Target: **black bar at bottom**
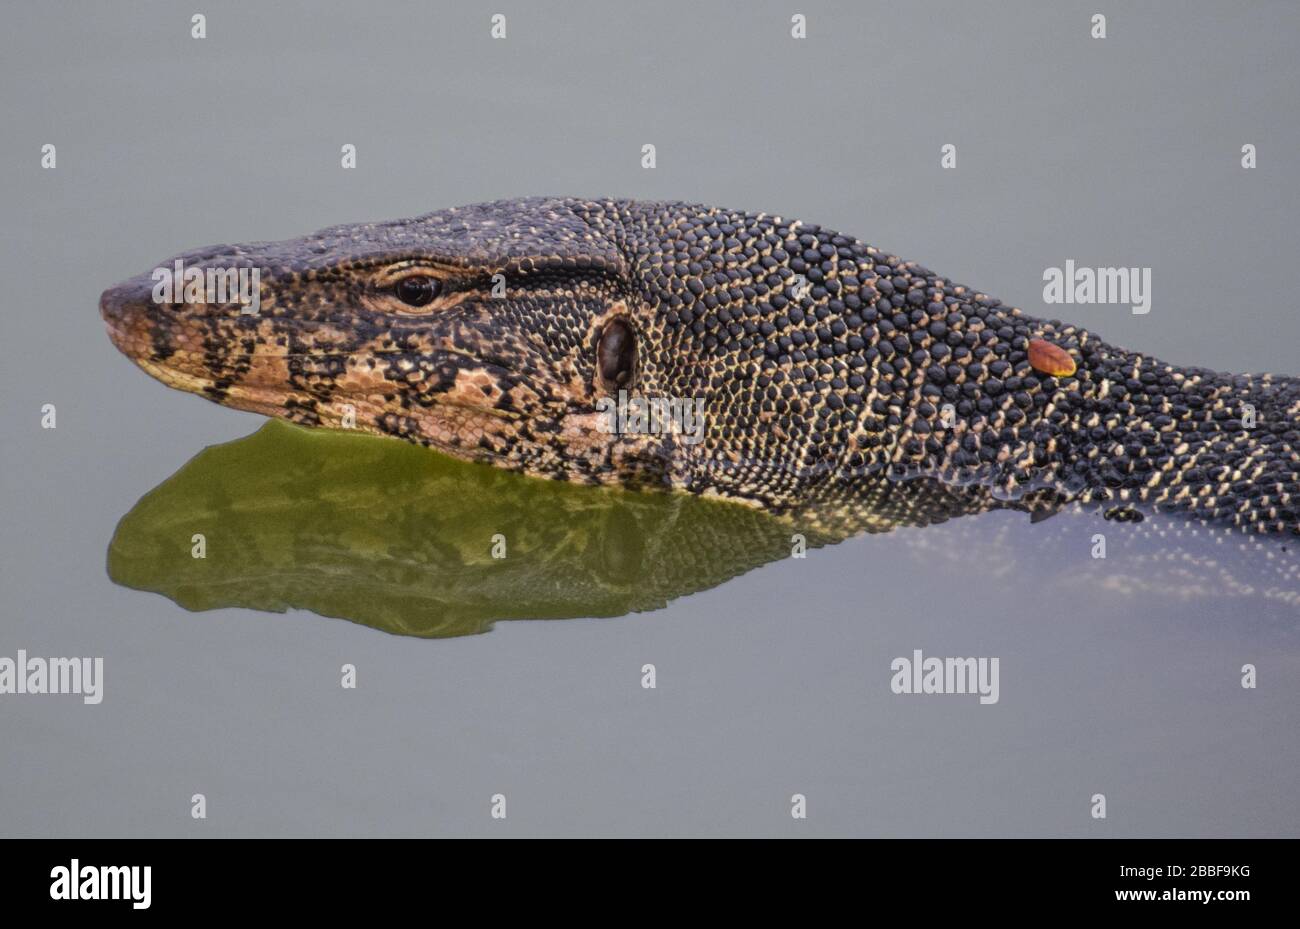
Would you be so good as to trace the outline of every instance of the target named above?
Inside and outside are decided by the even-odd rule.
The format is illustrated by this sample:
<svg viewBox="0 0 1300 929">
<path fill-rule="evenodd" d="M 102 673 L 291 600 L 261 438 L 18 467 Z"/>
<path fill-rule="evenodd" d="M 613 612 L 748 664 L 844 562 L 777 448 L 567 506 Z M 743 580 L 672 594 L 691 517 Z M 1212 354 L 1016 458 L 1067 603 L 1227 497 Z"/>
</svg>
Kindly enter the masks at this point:
<svg viewBox="0 0 1300 929">
<path fill-rule="evenodd" d="M 751 905 L 762 911 L 775 896 L 824 904 L 842 896 L 858 907 L 883 905 L 922 906 L 927 915 L 945 912 L 1008 913 L 1107 908 L 1185 914 L 1191 907 L 1226 916 L 1262 904 L 1283 905 L 1297 846 L 1291 841 L 1225 840 L 839 840 L 822 843 L 779 841 L 563 841 L 317 840 L 56 840 L 6 840 L 7 862 L 0 873 L 0 903 L 7 915 L 34 910 L 69 916 L 240 915 L 292 910 L 295 915 L 379 914 L 477 900 L 491 913 L 501 904 L 551 901 L 550 905 L 627 907 L 630 912 L 658 910 L 676 898 L 703 895 L 740 913 Z"/>
</svg>

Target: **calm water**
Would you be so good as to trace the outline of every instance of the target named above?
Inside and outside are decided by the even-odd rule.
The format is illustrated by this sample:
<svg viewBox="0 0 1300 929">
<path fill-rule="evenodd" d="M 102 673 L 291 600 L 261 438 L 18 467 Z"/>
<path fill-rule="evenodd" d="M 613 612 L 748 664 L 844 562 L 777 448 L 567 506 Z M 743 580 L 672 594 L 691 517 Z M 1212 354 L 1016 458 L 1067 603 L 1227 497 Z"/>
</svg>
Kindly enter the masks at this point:
<svg viewBox="0 0 1300 929">
<path fill-rule="evenodd" d="M 95 312 L 99 291 L 180 250 L 209 243 L 290 237 L 336 222 L 392 218 L 465 202 L 534 193 L 666 197 L 792 214 L 862 237 L 1040 315 L 1064 315 L 1109 340 L 1179 363 L 1294 374 L 1297 325 L 1283 277 L 1293 264 L 1300 138 L 1295 118 L 1297 14 L 1285 5 L 1125 10 L 1102 43 L 1087 39 L 1088 6 L 905 4 L 884 17 L 857 3 L 811 9 L 809 39 L 792 43 L 787 6 L 565 4 L 511 13 L 509 40 L 491 45 L 481 10 L 409 4 L 384 19 L 341 3 L 279 9 L 213 2 L 203 43 L 169 4 L 16 8 L 1 35 L 8 170 L 2 173 L 5 292 L 0 380 L 0 655 L 102 656 L 105 699 L 94 707 L 73 696 L 0 695 L 0 835 L 1295 835 L 1300 828 L 1300 680 L 1295 553 L 1153 519 L 1130 527 L 1067 511 L 1037 524 L 1009 510 L 845 539 L 791 558 L 792 526 L 722 504 L 567 488 L 455 464 L 396 442 L 304 433 L 161 388 L 115 353 Z M 1153 310 L 1143 317 L 1112 306 L 1042 307 L 1042 270 L 1065 262 L 1152 268 Z M 890 663 L 919 649 L 927 656 L 999 658 L 999 699 L 892 693 Z M 358 145 L 357 171 L 339 169 L 340 145 Z M 958 145 L 958 169 L 938 168 L 940 145 Z M 1244 142 L 1259 148 L 1258 170 L 1239 167 Z M 58 144 L 57 170 L 39 168 L 44 143 Z M 658 145 L 658 168 L 640 169 L 643 143 Z M 808 820 L 790 818 L 794 793 L 807 796 Z M 190 818 L 193 794 L 207 796 L 207 820 Z M 496 793 L 508 797 L 506 821 L 488 815 Z M 42 405 L 57 407 L 57 429 L 40 428 Z M 1106 795 L 1107 819 L 1088 815 L 1096 793 Z M 1258 687 L 1240 686 L 1245 664 L 1257 666 Z M 190 557 L 195 532 L 206 536 L 206 558 Z"/>
<path fill-rule="evenodd" d="M 1252 542 L 1152 516 L 1134 527 L 1067 510 L 1037 525 L 1024 513 L 994 512 L 840 541 L 810 532 L 812 549 L 793 558 L 791 525 L 742 507 L 678 496 L 599 490 L 538 481 L 451 460 L 392 440 L 316 432 L 271 422 L 250 436 L 205 450 L 144 496 L 120 521 L 108 546 L 108 575 L 119 584 L 164 595 L 103 588 L 106 612 L 149 618 L 151 633 L 173 656 L 166 664 L 108 647 L 107 701 L 94 712 L 147 717 L 130 749 L 156 755 L 174 792 L 193 780 L 231 804 L 214 831 L 487 832 L 486 797 L 502 791 L 515 806 L 505 828 L 519 832 L 794 833 L 800 830 L 849 833 L 1286 834 L 1294 825 L 1286 788 L 1297 737 L 1282 724 L 1291 714 L 1300 594 L 1293 546 Z M 975 695 L 895 695 L 890 663 L 919 649 L 926 655 L 999 658 L 998 703 L 982 706 Z M 787 813 L 790 794 L 805 793 L 819 818 L 796 825 Z M 345 802 L 354 812 L 322 829 L 312 810 Z M 1108 822 L 1091 822 L 1086 806 L 1094 792 L 1107 794 Z M 1241 666 L 1258 665 L 1261 687 L 1242 690 Z M 127 679 L 126 663 L 154 668 L 158 680 Z M 356 667 L 357 689 L 341 688 L 343 664 Z M 644 664 L 655 665 L 656 688 L 642 688 Z M 193 533 L 205 535 L 205 558 L 194 558 Z M 1106 535 L 1106 559 L 1093 558 L 1098 531 Z M 277 799 L 250 819 L 249 804 Z M 109 814 L 104 828 L 134 829 Z"/>
</svg>

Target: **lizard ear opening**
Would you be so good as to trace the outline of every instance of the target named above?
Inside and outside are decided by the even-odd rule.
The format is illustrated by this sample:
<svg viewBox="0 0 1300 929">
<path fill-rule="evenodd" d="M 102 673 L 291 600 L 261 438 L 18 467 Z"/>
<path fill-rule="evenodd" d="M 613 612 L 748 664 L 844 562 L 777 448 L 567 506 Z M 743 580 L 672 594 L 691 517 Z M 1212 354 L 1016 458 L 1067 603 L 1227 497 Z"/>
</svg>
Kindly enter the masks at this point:
<svg viewBox="0 0 1300 929">
<path fill-rule="evenodd" d="M 631 387 L 634 378 L 637 358 L 637 343 L 636 332 L 627 320 L 617 317 L 606 324 L 599 337 L 597 345 L 597 378 L 600 385 L 611 391 Z"/>
</svg>

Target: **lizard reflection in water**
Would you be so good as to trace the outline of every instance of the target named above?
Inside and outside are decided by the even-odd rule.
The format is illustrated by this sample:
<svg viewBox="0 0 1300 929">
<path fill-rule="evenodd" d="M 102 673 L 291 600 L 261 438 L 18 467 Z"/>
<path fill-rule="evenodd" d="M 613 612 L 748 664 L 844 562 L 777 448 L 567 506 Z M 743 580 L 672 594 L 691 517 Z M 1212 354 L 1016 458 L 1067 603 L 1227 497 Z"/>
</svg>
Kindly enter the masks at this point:
<svg viewBox="0 0 1300 929">
<path fill-rule="evenodd" d="M 1107 586 L 1116 597 L 1140 594 L 1249 602 L 1256 614 L 1291 616 L 1300 608 L 1300 584 L 1292 548 L 1285 541 L 1245 535 L 1157 514 L 1131 524 L 1107 522 L 1072 505 L 1061 509 L 1039 495 L 1006 502 L 979 488 L 882 480 L 851 509 L 810 507 L 777 515 L 739 504 L 686 495 L 583 487 L 535 480 L 488 466 L 465 463 L 381 438 L 305 429 L 273 420 L 249 437 L 205 450 L 141 500 L 121 521 L 108 551 L 109 576 L 121 585 L 159 592 L 189 610 L 241 607 L 276 612 L 299 608 L 407 636 L 452 636 L 483 632 L 499 619 L 605 617 L 650 610 L 792 554 L 797 533 L 811 550 L 862 533 L 890 533 L 889 544 L 902 544 L 928 570 L 965 570 L 1006 586 L 1024 610 L 1037 609 L 1035 587 L 1089 594 Z M 977 517 L 923 532 L 922 528 L 998 508 L 1053 516 L 1035 525 L 1018 513 L 1012 539 Z M 1106 532 L 1111 558 L 1090 558 L 1093 534 Z M 205 559 L 193 559 L 188 542 L 196 531 L 206 536 Z"/>
</svg>

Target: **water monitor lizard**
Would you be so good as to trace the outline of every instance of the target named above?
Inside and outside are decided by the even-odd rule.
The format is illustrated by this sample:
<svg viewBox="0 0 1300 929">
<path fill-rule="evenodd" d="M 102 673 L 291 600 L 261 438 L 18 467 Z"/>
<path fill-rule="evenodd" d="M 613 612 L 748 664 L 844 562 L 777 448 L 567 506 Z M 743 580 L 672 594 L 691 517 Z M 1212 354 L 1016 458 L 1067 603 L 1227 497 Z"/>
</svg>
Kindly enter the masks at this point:
<svg viewBox="0 0 1300 929">
<path fill-rule="evenodd" d="M 1015 499 L 1027 494 L 1175 512 L 1255 532 L 1300 532 L 1300 378 L 1269 375 L 1234 375 L 1174 365 L 1108 344 L 1081 327 L 1040 319 L 846 235 L 777 216 L 672 202 L 530 198 L 457 207 L 399 221 L 335 226 L 294 240 L 213 247 L 176 256 L 189 269 L 260 269 L 259 312 L 242 314 L 238 302 L 157 302 L 158 275 L 148 272 L 104 292 L 100 305 L 113 342 L 152 377 L 226 405 L 313 426 L 356 428 L 430 446 L 457 457 L 566 481 L 661 486 L 739 500 L 777 512 L 814 501 L 832 506 L 869 485 L 926 477 L 964 493 Z M 706 423 L 702 441 L 690 445 L 681 434 L 610 434 L 596 403 L 622 389 L 643 397 L 700 398 Z"/>
</svg>

